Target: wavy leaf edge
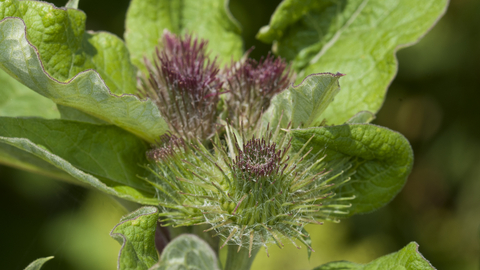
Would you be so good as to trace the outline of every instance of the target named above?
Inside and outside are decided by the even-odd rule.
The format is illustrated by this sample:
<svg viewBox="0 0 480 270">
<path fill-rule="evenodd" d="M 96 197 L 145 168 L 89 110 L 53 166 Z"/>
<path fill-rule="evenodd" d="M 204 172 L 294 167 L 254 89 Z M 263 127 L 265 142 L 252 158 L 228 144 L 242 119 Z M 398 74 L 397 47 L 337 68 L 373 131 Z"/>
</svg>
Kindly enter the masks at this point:
<svg viewBox="0 0 480 270">
<path fill-rule="evenodd" d="M 126 215 L 126 216 L 122 217 L 121 221 L 111 230 L 110 235 L 112 238 L 117 239 L 122 239 L 122 243 L 117 259 L 117 270 L 121 270 L 120 267 L 120 261 L 122 254 L 123 251 L 127 241 L 127 237 L 123 234 L 114 232 L 119 226 L 127 222 L 135 220 L 141 217 L 159 213 L 159 209 L 157 207 L 151 206 L 145 206 L 139 209 L 138 209 L 133 212 Z"/>
<path fill-rule="evenodd" d="M 84 74 L 94 74 L 94 76 L 98 77 L 102 84 L 105 88 L 107 90 L 107 94 L 113 97 L 121 98 L 122 97 L 133 97 L 138 101 L 144 103 L 154 103 L 148 98 L 142 99 L 136 95 L 132 94 L 127 94 L 115 95 L 106 84 L 100 74 L 94 69 L 88 69 L 84 71 L 78 73 L 70 79 L 63 82 L 58 80 L 52 76 L 47 72 L 45 68 L 39 52 L 36 46 L 31 43 L 27 37 L 27 27 L 23 19 L 18 17 L 5 17 L 4 19 L 0 20 L 0 24 L 10 20 L 18 20 L 23 24 L 24 34 L 25 39 L 28 44 L 34 51 L 37 57 L 41 67 L 42 71 L 48 78 L 57 83 L 64 85 L 68 85 L 79 77 Z M 101 33 L 107 33 L 112 34 L 107 31 L 94 31 L 88 30 L 87 32 L 92 34 Z M 138 134 L 134 133 L 135 134 L 148 141 L 151 142 L 152 140 Z M 89 113 L 78 108 L 75 108 L 91 116 L 98 117 Z M 7 74 L 16 79 L 16 76 L 12 76 L 10 71 L 4 70 Z M 65 10 L 63 8 L 59 8 L 50 3 L 55 9 Z M 108 123 L 118 126 L 106 119 L 101 119 L 108 121 Z M 69 107 L 71 106 L 61 104 L 60 105 Z M 126 128 L 119 126 L 120 128 L 124 129 Z M 133 133 L 132 131 L 126 129 L 128 131 Z M 54 102 L 58 105 L 59 103 Z M 23 84 L 20 80 L 19 82 Z M 160 111 L 159 114 L 161 116 Z"/>
</svg>

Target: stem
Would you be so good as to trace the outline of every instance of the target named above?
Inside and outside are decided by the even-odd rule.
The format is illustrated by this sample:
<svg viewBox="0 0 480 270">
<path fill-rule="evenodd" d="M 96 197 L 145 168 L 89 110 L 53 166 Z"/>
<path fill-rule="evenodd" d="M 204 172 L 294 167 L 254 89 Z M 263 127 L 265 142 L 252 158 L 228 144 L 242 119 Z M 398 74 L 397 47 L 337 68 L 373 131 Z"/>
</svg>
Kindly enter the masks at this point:
<svg viewBox="0 0 480 270">
<path fill-rule="evenodd" d="M 241 248 L 239 252 L 237 252 L 238 248 L 238 245 L 229 245 L 228 248 L 228 254 L 226 263 L 225 270 L 250 270 L 251 266 L 256 255 L 260 248 L 256 248 L 251 251 L 252 255 L 253 256 L 249 257 L 249 252 L 248 248 L 245 247 Z"/>
</svg>

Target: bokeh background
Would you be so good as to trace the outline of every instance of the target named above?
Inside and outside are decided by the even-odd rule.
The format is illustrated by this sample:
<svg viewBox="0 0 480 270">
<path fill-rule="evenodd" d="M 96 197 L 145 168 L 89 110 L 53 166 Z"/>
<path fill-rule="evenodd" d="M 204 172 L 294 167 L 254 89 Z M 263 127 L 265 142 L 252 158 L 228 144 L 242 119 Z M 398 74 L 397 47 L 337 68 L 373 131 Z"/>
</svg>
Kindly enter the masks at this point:
<svg viewBox="0 0 480 270">
<path fill-rule="evenodd" d="M 360 263 L 366 263 L 378 257 L 398 250 L 413 240 L 419 243 L 421 252 L 437 269 L 479 269 L 480 260 L 480 29 L 480 0 L 453 0 L 447 13 L 434 29 L 417 45 L 398 52 L 399 68 L 398 75 L 390 87 L 385 103 L 374 123 L 399 131 L 409 139 L 415 152 L 415 164 L 405 188 L 389 205 L 371 214 L 353 217 L 338 224 L 328 224 L 309 228 L 313 238 L 313 246 L 316 251 L 308 262 L 305 248 L 298 250 L 291 245 L 282 250 L 274 246 L 270 248 L 270 259 L 261 251 L 254 263 L 254 269 L 311 269 L 322 263 L 335 260 L 348 260 Z M 22 269 L 36 258 L 53 255 L 55 259 L 47 263 L 44 270 L 56 270 L 115 269 L 119 244 L 108 235 L 110 231 L 126 211 L 117 201 L 100 193 L 8 167 L 0 166 L 0 259 L 1 269 Z M 231 0 L 230 6 L 233 14 L 242 24 L 245 47 L 256 46 L 252 56 L 257 58 L 267 53 L 270 47 L 255 40 L 254 36 L 260 27 L 267 24 L 273 11 L 280 1 L 276 0 Z M 129 0 L 81 0 L 79 8 L 88 13 L 87 29 L 109 31 L 123 37 L 125 15 Z M 63 6 L 67 0 L 55 1 L 56 6 Z"/>
</svg>

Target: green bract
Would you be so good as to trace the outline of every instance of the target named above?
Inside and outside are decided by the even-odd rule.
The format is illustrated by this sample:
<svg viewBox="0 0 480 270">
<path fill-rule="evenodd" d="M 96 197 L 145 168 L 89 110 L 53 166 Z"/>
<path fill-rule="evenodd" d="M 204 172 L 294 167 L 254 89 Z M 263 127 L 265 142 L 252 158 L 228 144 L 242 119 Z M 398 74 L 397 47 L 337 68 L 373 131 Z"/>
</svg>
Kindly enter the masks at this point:
<svg viewBox="0 0 480 270">
<path fill-rule="evenodd" d="M 318 151 L 311 157 L 305 157 L 310 151 L 299 150 L 292 152 L 290 142 L 284 135 L 269 136 L 259 139 L 237 138 L 234 132 L 227 128 L 227 138 L 224 147 L 217 136 L 213 155 L 200 144 L 191 144 L 175 137 L 166 138 L 164 145 L 149 154 L 156 160 L 154 173 L 156 178 L 148 181 L 157 187 L 163 200 L 159 205 L 165 208 L 165 213 L 160 214 L 162 222 L 167 225 L 179 226 L 207 224 L 211 227 L 204 231 L 216 230 L 225 240 L 223 247 L 231 241 L 240 247 L 248 248 L 250 254 L 255 249 L 269 242 L 276 242 L 279 247 L 283 246 L 281 238 L 287 238 L 294 244 L 293 239 L 297 239 L 311 249 L 306 240 L 310 238 L 303 228 L 307 224 L 321 224 L 322 220 L 338 221 L 338 218 L 349 214 L 349 209 L 355 197 L 353 192 L 345 196 L 340 196 L 335 192 L 348 182 L 352 173 L 347 158 L 340 158 L 334 162 L 326 163 L 323 151 Z M 311 146 L 306 142 L 305 147 Z"/>
<path fill-rule="evenodd" d="M 273 241 L 281 247 L 285 240 L 300 241 L 311 249 L 312 243 L 303 226 L 310 223 L 317 224 L 325 220 L 337 221 L 355 214 L 374 211 L 392 200 L 403 186 L 412 168 L 413 158 L 411 147 L 403 136 L 391 130 L 370 124 L 383 101 L 386 89 L 396 73 L 395 50 L 418 40 L 445 10 L 446 0 L 411 1 L 377 0 L 315 1 L 284 0 L 274 13 L 268 26 L 261 29 L 257 38 L 274 44 L 274 52 L 286 59 L 270 55 L 258 61 L 249 58 L 249 51 L 244 52 L 238 24 L 228 10 L 228 1 L 220 0 L 133 0 L 127 13 L 125 44 L 120 38 L 105 32 L 93 33 L 85 29 L 86 14 L 77 9 L 78 1 L 72 0 L 63 8 L 36 1 L 0 0 L 0 162 L 9 165 L 88 186 L 127 200 L 150 205 L 127 216 L 110 234 L 122 243 L 118 269 L 218 269 L 216 254 L 194 235 L 176 238 L 159 257 L 153 243 L 157 219 L 175 227 L 207 223 L 206 231 L 214 231 L 230 245 L 227 266 L 232 269 L 250 269 L 249 253 L 255 254 L 259 246 Z M 294 71 L 298 85 L 293 84 Z"/>
</svg>

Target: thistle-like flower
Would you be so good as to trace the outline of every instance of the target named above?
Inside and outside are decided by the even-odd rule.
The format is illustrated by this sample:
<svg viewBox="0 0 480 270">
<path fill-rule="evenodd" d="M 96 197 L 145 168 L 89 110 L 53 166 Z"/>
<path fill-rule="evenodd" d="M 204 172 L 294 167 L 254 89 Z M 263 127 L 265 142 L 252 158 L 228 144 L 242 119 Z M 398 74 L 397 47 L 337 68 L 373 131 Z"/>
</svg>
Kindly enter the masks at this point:
<svg viewBox="0 0 480 270">
<path fill-rule="evenodd" d="M 242 61 L 233 64 L 226 72 L 227 76 L 226 88 L 230 91 L 226 100 L 229 110 L 229 116 L 236 127 L 245 126 L 255 126 L 264 110 L 269 106 L 271 98 L 285 89 L 293 82 L 293 73 L 283 58 L 277 58 L 270 54 L 267 57 L 257 61 L 248 57 L 248 52 Z"/>
<path fill-rule="evenodd" d="M 218 76 L 219 69 L 215 60 L 210 61 L 206 52 L 207 41 L 194 39 L 190 34 L 181 39 L 167 31 L 163 34 L 163 50 L 157 48 L 153 65 L 147 59 L 145 61 L 149 74 L 148 78 L 144 77 L 140 80 L 140 95 L 151 98 L 157 105 L 172 131 L 184 138 L 199 138 L 204 140 L 213 135 L 216 129 L 217 105 L 221 88 L 223 83 Z"/>
</svg>

